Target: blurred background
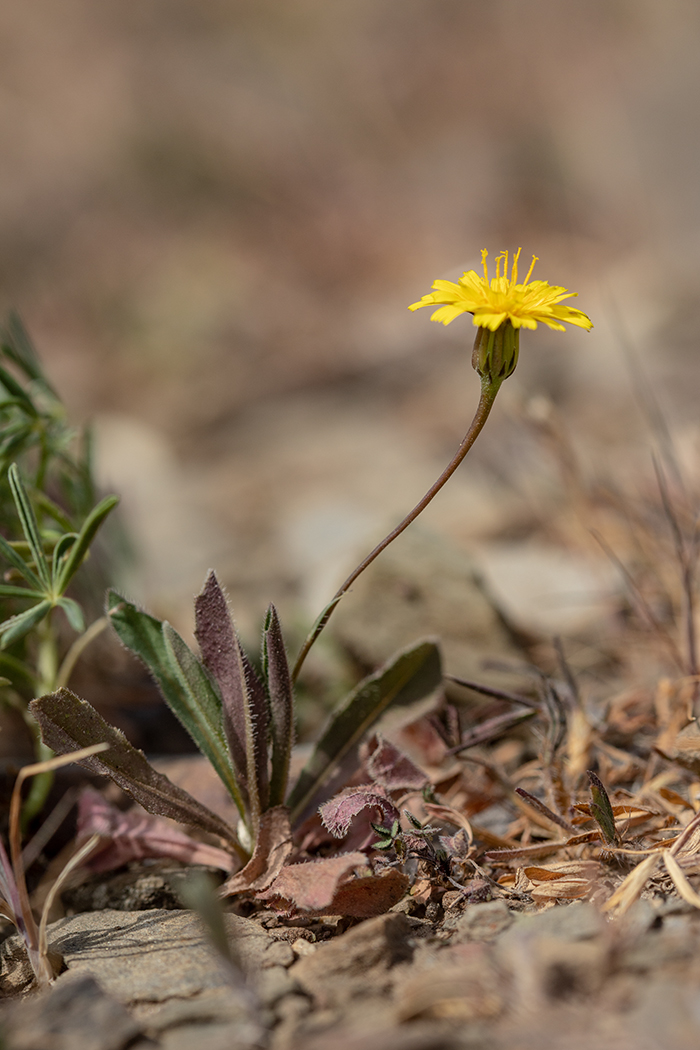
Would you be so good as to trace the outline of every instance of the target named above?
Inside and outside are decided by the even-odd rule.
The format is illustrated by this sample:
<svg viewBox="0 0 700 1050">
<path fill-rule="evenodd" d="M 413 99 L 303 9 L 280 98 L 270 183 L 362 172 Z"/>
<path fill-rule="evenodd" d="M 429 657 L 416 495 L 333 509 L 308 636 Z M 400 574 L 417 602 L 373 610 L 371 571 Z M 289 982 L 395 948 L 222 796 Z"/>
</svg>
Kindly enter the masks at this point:
<svg viewBox="0 0 700 1050">
<path fill-rule="evenodd" d="M 449 459 L 471 419 L 479 389 L 469 361 L 473 334 L 468 317 L 445 328 L 406 310 L 439 277 L 453 279 L 505 247 L 539 256 L 535 276 L 580 292 L 576 305 L 592 315 L 594 332 L 524 333 L 518 372 L 505 386 L 475 455 L 425 515 L 424 527 L 471 555 L 516 624 L 531 631 L 586 631 L 617 584 L 592 545 L 553 525 L 576 470 L 633 491 L 649 484 L 649 418 L 639 409 L 640 376 L 660 400 L 688 470 L 695 470 L 700 229 L 700 6 L 690 0 L 211 0 L 5 0 L 0 9 L 0 299 L 23 317 L 76 421 L 94 420 L 101 482 L 120 492 L 135 555 L 123 572 L 122 587 L 188 632 L 192 597 L 213 565 L 226 583 L 244 633 L 252 637 L 270 599 L 300 633 L 360 557 L 415 503 Z"/>
</svg>

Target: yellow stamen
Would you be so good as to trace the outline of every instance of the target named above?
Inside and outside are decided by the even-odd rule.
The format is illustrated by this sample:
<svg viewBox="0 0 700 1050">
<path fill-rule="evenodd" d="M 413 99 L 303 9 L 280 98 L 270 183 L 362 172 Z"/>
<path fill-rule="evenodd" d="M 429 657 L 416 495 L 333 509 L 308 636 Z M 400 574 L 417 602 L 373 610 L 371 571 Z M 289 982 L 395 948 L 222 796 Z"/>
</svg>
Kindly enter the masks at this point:
<svg viewBox="0 0 700 1050">
<path fill-rule="evenodd" d="M 518 266 L 518 261 L 521 251 L 520 247 L 514 254 L 512 269 L 512 279 L 511 277 L 512 284 L 517 284 Z"/>
<path fill-rule="evenodd" d="M 540 258 L 533 255 L 533 260 L 527 275 L 525 279 L 524 285 L 528 285 L 527 284 L 530 278 L 534 269 L 536 263 Z"/>
<path fill-rule="evenodd" d="M 482 265 L 484 270 L 484 279 L 487 284 L 488 282 L 488 269 L 486 259 L 487 261 L 488 252 L 486 249 L 482 249 L 481 252 L 482 261 Z"/>
</svg>

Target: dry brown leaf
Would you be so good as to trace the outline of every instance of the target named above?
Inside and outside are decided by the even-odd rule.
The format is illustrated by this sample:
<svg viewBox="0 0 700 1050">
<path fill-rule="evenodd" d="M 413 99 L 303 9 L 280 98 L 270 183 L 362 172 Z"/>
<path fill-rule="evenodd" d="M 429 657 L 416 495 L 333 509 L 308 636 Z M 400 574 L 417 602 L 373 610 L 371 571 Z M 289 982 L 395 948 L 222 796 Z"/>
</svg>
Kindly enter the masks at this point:
<svg viewBox="0 0 700 1050">
<path fill-rule="evenodd" d="M 267 890 L 257 895 L 257 899 L 268 901 L 271 906 L 289 915 L 300 913 L 306 915 L 345 915 L 364 918 L 382 914 L 400 900 L 408 886 L 408 878 L 396 869 L 388 869 L 375 875 L 368 866 L 366 856 L 358 851 L 316 861 L 286 866 Z"/>
<path fill-rule="evenodd" d="M 232 876 L 225 882 L 220 891 L 220 895 L 224 897 L 247 891 L 267 889 L 282 869 L 292 851 L 292 840 L 289 816 L 287 807 L 278 806 L 268 810 L 262 815 L 255 850 L 250 860 L 243 869 Z"/>
<path fill-rule="evenodd" d="M 534 900 L 568 900 L 585 898 L 593 888 L 593 884 L 587 879 L 566 877 L 555 883 L 543 883 L 534 885 L 529 892 Z"/>
</svg>

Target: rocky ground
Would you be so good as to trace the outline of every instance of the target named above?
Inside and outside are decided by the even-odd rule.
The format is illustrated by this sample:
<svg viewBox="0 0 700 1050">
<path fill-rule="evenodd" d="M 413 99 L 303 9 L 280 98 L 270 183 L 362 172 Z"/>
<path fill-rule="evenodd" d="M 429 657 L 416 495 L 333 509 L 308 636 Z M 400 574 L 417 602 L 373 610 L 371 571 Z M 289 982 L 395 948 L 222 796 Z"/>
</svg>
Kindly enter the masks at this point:
<svg viewBox="0 0 700 1050">
<path fill-rule="evenodd" d="M 203 1050 L 226 1050 L 268 1047 L 272 1050 L 468 1050 L 601 1047 L 612 1050 L 689 1050 L 697 1046 L 700 1024 L 698 1001 L 698 912 L 680 901 L 639 900 L 621 920 L 611 924 L 592 903 L 574 902 L 535 914 L 532 904 L 497 899 L 469 904 L 459 893 L 450 893 L 428 918 L 407 899 L 385 915 L 347 927 L 342 920 L 284 922 L 266 911 L 249 918 L 228 914 L 225 923 L 241 968 L 225 967 L 211 947 L 196 915 L 182 910 L 99 910 L 63 919 L 50 927 L 50 944 L 63 955 L 66 969 L 50 991 L 3 1008 L 7 1050 L 178 1050 L 195 1045 Z M 25 978 L 14 938 L 3 945 L 4 991 L 18 993 Z"/>
</svg>

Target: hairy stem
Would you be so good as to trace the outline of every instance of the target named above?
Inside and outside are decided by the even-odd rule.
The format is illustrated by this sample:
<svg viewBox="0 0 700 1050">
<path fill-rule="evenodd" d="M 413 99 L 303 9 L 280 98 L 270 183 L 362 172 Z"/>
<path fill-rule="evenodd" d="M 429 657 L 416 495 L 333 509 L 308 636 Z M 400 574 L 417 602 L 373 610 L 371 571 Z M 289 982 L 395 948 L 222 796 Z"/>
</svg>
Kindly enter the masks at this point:
<svg viewBox="0 0 700 1050">
<path fill-rule="evenodd" d="M 452 460 L 419 502 L 410 512 L 365 558 L 351 573 L 322 612 L 305 641 L 299 653 L 292 674 L 292 680 L 296 681 L 309 651 L 325 627 L 338 603 L 361 574 L 424 510 L 455 472 L 471 448 L 484 426 L 491 410 L 502 381 L 501 377 L 493 378 L 484 375 L 481 380 L 481 392 L 476 412 L 468 430 Z"/>
</svg>

